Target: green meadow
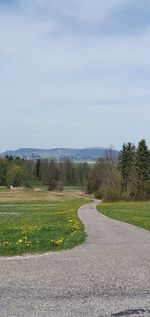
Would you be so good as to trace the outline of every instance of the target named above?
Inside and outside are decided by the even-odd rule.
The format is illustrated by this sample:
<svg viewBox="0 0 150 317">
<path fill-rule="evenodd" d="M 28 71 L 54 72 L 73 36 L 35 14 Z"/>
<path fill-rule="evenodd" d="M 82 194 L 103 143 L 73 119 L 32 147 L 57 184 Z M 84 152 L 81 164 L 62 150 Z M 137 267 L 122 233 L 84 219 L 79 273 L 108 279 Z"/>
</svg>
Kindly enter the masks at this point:
<svg viewBox="0 0 150 317">
<path fill-rule="evenodd" d="M 89 202 L 89 200 L 74 197 L 66 192 L 63 194 L 38 191 L 18 191 L 5 191 L 0 197 L 0 255 L 21 255 L 27 253 L 43 252 L 52 250 L 55 251 L 71 248 L 83 242 L 86 236 L 83 225 L 78 218 L 77 213 L 78 208 L 84 204 Z"/>
<path fill-rule="evenodd" d="M 109 203 L 102 203 L 97 206 L 98 211 L 111 218 L 128 223 L 143 228 L 147 230 L 150 230 L 150 201 L 145 201 L 147 202 L 129 202 Z"/>
</svg>

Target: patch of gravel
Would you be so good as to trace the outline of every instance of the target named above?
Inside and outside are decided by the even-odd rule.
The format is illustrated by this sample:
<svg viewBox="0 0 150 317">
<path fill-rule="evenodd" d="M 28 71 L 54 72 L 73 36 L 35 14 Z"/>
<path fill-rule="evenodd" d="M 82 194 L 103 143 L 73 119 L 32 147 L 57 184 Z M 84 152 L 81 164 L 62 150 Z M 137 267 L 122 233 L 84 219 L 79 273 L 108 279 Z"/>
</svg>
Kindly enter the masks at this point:
<svg viewBox="0 0 150 317">
<path fill-rule="evenodd" d="M 89 317 L 146 316 L 150 316 L 150 232 L 144 230 L 121 222 L 110 219 L 96 211 L 96 202 L 83 206 L 79 210 L 79 216 L 84 224 L 88 236 L 84 244 L 73 249 L 59 252 L 51 252 L 39 255 L 31 255 L 12 257 L 0 257 L 0 316 L 5 317 L 74 317 L 84 316 Z"/>
</svg>

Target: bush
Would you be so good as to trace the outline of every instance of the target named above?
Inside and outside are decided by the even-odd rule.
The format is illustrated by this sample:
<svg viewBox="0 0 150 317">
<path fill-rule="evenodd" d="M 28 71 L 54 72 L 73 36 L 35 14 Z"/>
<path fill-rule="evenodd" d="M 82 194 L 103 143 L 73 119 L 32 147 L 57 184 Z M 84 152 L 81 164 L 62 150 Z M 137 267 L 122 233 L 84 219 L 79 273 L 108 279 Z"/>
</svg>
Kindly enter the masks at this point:
<svg viewBox="0 0 150 317">
<path fill-rule="evenodd" d="M 111 202 L 120 201 L 121 199 L 121 193 L 120 188 L 118 188 L 115 186 L 108 186 L 104 188 L 103 193 L 103 201 L 106 202 Z"/>
<path fill-rule="evenodd" d="M 53 191 L 55 189 L 56 185 L 56 184 L 55 180 L 51 180 L 53 181 L 49 182 L 48 189 L 48 191 Z"/>
<path fill-rule="evenodd" d="M 138 200 L 144 200 L 142 201 L 147 200 L 149 200 L 150 198 L 150 181 L 147 181 L 143 182 L 144 183 L 138 185 L 137 187 L 136 198 Z"/>
<path fill-rule="evenodd" d="M 30 189 L 32 189 L 32 183 L 30 181 L 26 181 L 26 183 L 25 181 L 23 185 L 25 186 L 25 188 Z"/>
<path fill-rule="evenodd" d="M 62 190 L 63 192 L 63 183 L 61 181 L 57 181 L 56 184 L 56 190 L 61 192 Z"/>
<path fill-rule="evenodd" d="M 102 199 L 103 197 L 102 193 L 100 192 L 102 191 L 96 191 L 94 194 L 94 198 L 97 199 Z"/>
</svg>

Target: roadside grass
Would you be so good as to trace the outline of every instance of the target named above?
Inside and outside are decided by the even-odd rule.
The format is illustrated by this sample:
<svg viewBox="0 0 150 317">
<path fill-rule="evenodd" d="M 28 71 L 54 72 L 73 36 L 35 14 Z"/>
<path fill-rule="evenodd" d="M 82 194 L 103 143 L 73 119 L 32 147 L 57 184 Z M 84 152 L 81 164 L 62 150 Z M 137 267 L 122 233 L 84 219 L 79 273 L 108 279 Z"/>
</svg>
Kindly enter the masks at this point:
<svg viewBox="0 0 150 317">
<path fill-rule="evenodd" d="M 46 193 L 31 191 L 20 191 L 18 190 L 13 192 L 13 198 L 11 192 L 6 191 L 4 195 L 0 197 L 0 256 L 19 255 L 29 253 L 39 253 L 51 250 L 56 251 L 74 247 L 75 246 L 84 242 L 86 236 L 83 225 L 78 218 L 77 213 L 78 208 L 84 204 L 89 203 L 89 200 L 77 198 L 65 194 L 60 196 L 55 193 Z M 37 194 L 39 195 L 37 200 Z"/>
<path fill-rule="evenodd" d="M 98 211 L 111 218 L 128 223 L 145 229 L 150 231 L 150 201 L 145 201 L 147 202 L 128 202 L 108 203 L 102 203 L 98 205 L 97 206 Z"/>
</svg>

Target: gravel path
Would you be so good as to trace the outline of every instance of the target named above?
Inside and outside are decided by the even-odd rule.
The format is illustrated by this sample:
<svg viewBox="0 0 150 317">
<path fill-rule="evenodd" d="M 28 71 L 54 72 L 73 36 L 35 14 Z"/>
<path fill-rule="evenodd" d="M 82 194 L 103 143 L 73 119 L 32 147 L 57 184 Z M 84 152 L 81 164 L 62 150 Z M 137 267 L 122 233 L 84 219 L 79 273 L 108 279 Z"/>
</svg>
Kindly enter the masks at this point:
<svg viewBox="0 0 150 317">
<path fill-rule="evenodd" d="M 89 317 L 146 316 L 150 316 L 150 232 L 137 228 L 133 226 L 109 219 L 96 211 L 96 203 L 92 203 L 80 208 L 79 215 L 85 226 L 88 236 L 86 243 L 71 250 L 59 252 L 51 252 L 41 255 L 28 256 L 18 257 L 0 258 L 0 317 L 77 317 L 84 316 Z"/>
</svg>

